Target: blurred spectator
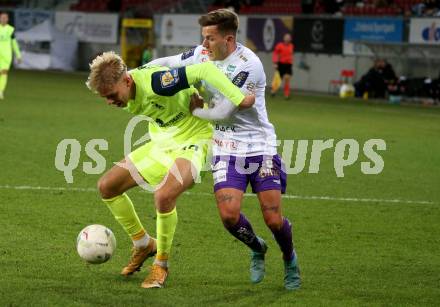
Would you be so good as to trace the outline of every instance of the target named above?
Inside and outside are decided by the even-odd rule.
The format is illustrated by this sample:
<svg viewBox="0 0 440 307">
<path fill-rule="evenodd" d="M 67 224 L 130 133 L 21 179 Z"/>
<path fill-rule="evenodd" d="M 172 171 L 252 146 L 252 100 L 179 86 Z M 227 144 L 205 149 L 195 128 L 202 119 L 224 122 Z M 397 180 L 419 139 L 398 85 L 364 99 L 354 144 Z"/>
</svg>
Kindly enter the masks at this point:
<svg viewBox="0 0 440 307">
<path fill-rule="evenodd" d="M 376 59 L 373 66 L 359 81 L 354 84 L 357 97 L 363 97 L 364 95 L 368 95 L 368 97 L 379 98 L 385 98 L 385 97 L 389 90 L 394 91 L 396 90 L 396 84 L 398 80 L 396 75 L 392 66 L 383 59 Z"/>
<path fill-rule="evenodd" d="M 344 0 L 321 0 L 321 2 L 324 8 L 324 12 L 327 14 L 338 15 L 342 14 L 341 9 L 344 4 Z"/>
<path fill-rule="evenodd" d="M 423 0 L 423 1 L 412 6 L 411 10 L 413 15 L 418 16 L 439 16 L 440 12 L 440 0 Z"/>
<path fill-rule="evenodd" d="M 374 7 L 379 8 L 385 8 L 389 6 L 389 1 L 387 0 L 374 0 L 373 3 Z"/>
<path fill-rule="evenodd" d="M 224 4 L 225 8 L 231 9 L 232 10 L 238 14 L 240 10 L 241 6 L 241 1 L 239 0 L 226 0 Z"/>
<path fill-rule="evenodd" d="M 141 65 L 147 64 L 148 63 L 152 60 L 153 56 L 152 50 L 151 46 L 148 45 L 144 50 L 142 54 Z"/>
<path fill-rule="evenodd" d="M 438 16 L 439 10 L 440 1 L 436 0 L 426 0 L 424 1 L 425 3 L 424 16 Z"/>
<path fill-rule="evenodd" d="M 111 12 L 120 12 L 121 10 L 122 1 L 120 0 L 110 0 L 107 5 L 107 9 Z"/>
<path fill-rule="evenodd" d="M 301 6 L 303 15 L 304 14 L 313 14 L 314 12 L 315 0 L 301 0 Z"/>
</svg>

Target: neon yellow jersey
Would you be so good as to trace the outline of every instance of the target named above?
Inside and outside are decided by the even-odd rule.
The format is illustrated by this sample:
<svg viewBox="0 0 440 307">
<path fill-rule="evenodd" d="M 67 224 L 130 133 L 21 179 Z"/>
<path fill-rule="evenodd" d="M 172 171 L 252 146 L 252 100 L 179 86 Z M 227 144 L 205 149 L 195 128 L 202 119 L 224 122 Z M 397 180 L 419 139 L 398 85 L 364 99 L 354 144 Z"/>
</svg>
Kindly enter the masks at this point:
<svg viewBox="0 0 440 307">
<path fill-rule="evenodd" d="M 136 93 L 135 99 L 129 101 L 126 110 L 131 113 L 138 115 L 144 115 L 150 117 L 149 128 L 151 140 L 159 142 L 166 148 L 171 148 L 190 140 L 211 139 L 212 133 L 212 128 L 208 121 L 193 116 L 189 111 L 190 96 L 198 91 L 192 85 L 204 80 L 216 88 L 236 105 L 240 104 L 244 97 L 240 90 L 219 70 L 210 62 L 203 63 L 169 70 L 165 67 L 144 65 L 129 72 L 135 81 Z"/>
<path fill-rule="evenodd" d="M 16 56 L 17 57 L 21 57 L 20 51 L 18 47 L 18 45 L 15 39 L 14 31 L 14 27 L 11 26 L 7 24 L 3 26 L 0 25 L 0 57 L 4 59 L 5 60 L 11 60 L 12 58 L 12 52 L 13 50 Z"/>
</svg>

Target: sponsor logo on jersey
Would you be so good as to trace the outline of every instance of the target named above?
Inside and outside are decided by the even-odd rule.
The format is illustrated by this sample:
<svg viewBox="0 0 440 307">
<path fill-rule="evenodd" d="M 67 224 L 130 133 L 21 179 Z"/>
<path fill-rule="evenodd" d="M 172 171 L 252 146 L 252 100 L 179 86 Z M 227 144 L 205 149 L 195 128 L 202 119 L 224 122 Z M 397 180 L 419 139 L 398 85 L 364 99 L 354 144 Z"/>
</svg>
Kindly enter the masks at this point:
<svg viewBox="0 0 440 307">
<path fill-rule="evenodd" d="M 197 151 L 199 150 L 199 146 L 197 145 L 190 145 L 183 147 L 182 150 L 192 150 Z"/>
<path fill-rule="evenodd" d="M 215 130 L 217 130 L 223 132 L 236 132 L 235 130 L 235 126 L 225 126 L 217 124 L 216 123 Z"/>
<path fill-rule="evenodd" d="M 151 102 L 152 105 L 158 109 L 163 110 L 164 108 L 164 106 L 160 105 L 155 102 Z"/>
<path fill-rule="evenodd" d="M 178 83 L 179 81 L 179 76 L 178 71 L 177 69 L 173 69 L 173 70 L 162 72 L 160 76 L 161 84 L 162 88 L 165 88 L 170 87 Z"/>
<path fill-rule="evenodd" d="M 215 138 L 214 141 L 217 146 L 231 150 L 237 150 L 238 148 L 237 143 L 235 141 L 223 140 Z"/>
<path fill-rule="evenodd" d="M 228 65 L 226 70 L 228 71 L 226 72 L 231 72 L 231 73 L 235 71 L 236 67 L 236 65 L 229 64 L 231 65 Z"/>
<path fill-rule="evenodd" d="M 185 115 L 183 112 L 181 112 L 178 114 L 169 121 L 167 122 L 162 121 L 160 118 L 156 118 L 156 120 L 155 121 L 158 126 L 162 127 L 162 128 L 171 126 L 178 122 L 179 121 L 186 116 Z"/>
<path fill-rule="evenodd" d="M 255 83 L 251 81 L 252 82 L 250 82 L 246 85 L 246 89 L 251 92 L 253 92 L 255 89 L 256 85 Z"/>
<path fill-rule="evenodd" d="M 194 54 L 196 47 L 194 47 L 192 48 L 187 51 L 183 53 L 182 52 L 181 59 L 182 60 L 184 60 L 189 58 L 194 55 Z"/>
<path fill-rule="evenodd" d="M 249 72 L 245 71 L 241 71 L 236 75 L 232 81 L 233 84 L 240 88 L 243 86 L 247 79 L 249 75 Z"/>
</svg>

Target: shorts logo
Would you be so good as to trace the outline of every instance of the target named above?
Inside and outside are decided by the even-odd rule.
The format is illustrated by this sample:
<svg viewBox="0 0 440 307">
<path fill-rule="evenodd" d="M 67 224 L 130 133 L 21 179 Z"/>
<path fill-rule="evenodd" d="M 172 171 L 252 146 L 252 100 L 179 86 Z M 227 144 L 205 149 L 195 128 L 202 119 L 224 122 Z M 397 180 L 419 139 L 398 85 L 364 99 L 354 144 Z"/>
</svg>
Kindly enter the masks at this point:
<svg viewBox="0 0 440 307">
<path fill-rule="evenodd" d="M 265 167 L 261 167 L 259 171 L 258 175 L 260 178 L 273 177 L 278 177 L 280 176 L 280 172 L 278 169 Z"/>
<path fill-rule="evenodd" d="M 167 88 L 177 84 L 179 81 L 179 76 L 178 71 L 177 69 L 173 69 L 173 70 L 162 72 L 160 76 L 161 84 L 162 88 Z"/>
<path fill-rule="evenodd" d="M 268 168 L 273 168 L 273 161 L 271 160 L 265 160 L 264 163 L 265 167 Z"/>
<path fill-rule="evenodd" d="M 216 171 L 222 169 L 226 169 L 227 165 L 225 161 L 221 161 L 217 162 L 212 168 L 212 171 Z"/>
<path fill-rule="evenodd" d="M 226 180 L 226 170 L 222 170 L 220 171 L 214 172 L 213 175 L 214 184 L 220 183 L 221 182 L 225 182 Z"/>
<path fill-rule="evenodd" d="M 232 81 L 233 84 L 240 88 L 243 86 L 247 79 L 249 75 L 249 72 L 243 71 L 241 71 L 236 75 Z"/>
</svg>

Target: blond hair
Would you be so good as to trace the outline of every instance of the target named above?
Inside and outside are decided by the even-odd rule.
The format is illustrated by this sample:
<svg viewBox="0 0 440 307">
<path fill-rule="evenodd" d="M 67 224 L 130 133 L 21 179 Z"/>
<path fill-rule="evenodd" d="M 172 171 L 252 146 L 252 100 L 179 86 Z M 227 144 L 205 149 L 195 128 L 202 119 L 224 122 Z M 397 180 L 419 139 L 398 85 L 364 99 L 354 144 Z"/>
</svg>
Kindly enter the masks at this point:
<svg viewBox="0 0 440 307">
<path fill-rule="evenodd" d="M 237 32 L 239 24 L 239 20 L 238 15 L 230 10 L 226 9 L 218 9 L 201 16 L 198 20 L 199 25 L 203 27 L 215 25 L 220 33 L 223 35 L 228 34 L 232 34 L 235 36 Z"/>
<path fill-rule="evenodd" d="M 104 89 L 114 86 L 121 78 L 127 70 L 127 66 L 119 55 L 112 51 L 108 51 L 110 52 L 105 52 L 101 55 L 97 56 L 89 65 L 90 69 L 90 73 L 87 80 L 86 84 L 89 89 L 95 92 L 99 92 Z"/>
</svg>

